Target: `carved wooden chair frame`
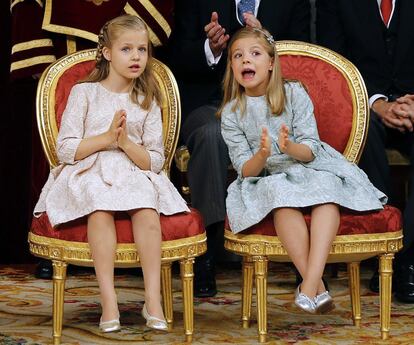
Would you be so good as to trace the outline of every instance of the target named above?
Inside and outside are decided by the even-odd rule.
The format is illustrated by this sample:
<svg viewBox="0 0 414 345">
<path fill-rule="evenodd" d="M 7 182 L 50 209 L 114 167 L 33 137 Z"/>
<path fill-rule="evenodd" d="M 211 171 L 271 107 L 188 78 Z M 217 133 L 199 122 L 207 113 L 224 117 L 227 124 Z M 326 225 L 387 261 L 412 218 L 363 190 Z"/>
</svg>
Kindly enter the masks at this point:
<svg viewBox="0 0 414 345">
<path fill-rule="evenodd" d="M 181 239 L 162 242 L 162 292 L 165 317 L 171 329 L 173 321 L 171 274 L 171 266 L 173 261 L 179 261 L 183 290 L 184 328 L 186 341 L 191 341 L 193 332 L 193 268 L 194 258 L 206 252 L 206 236 L 204 232 L 198 235 Z M 28 241 L 31 253 L 36 256 L 51 260 L 53 264 L 53 340 L 54 344 L 60 344 L 62 333 L 62 327 L 66 270 L 68 264 L 83 266 L 93 266 L 91 255 L 88 243 L 69 241 L 37 235 L 29 231 Z M 58 160 L 56 153 L 56 141 L 58 130 L 55 111 L 55 95 L 59 79 L 65 71 L 77 64 L 95 59 L 95 49 L 90 49 L 67 55 L 49 66 L 40 79 L 37 91 L 37 120 L 43 148 L 51 168 L 57 166 Z M 164 171 L 169 175 L 170 168 L 177 143 L 180 126 L 180 102 L 178 90 L 174 77 L 169 69 L 162 63 L 154 58 L 153 67 L 154 73 L 164 97 L 164 102 L 162 109 L 165 156 Z M 134 267 L 139 266 L 139 259 L 134 243 L 119 243 L 116 250 L 115 267 Z"/>
<path fill-rule="evenodd" d="M 395 253 L 402 248 L 402 230 L 396 232 L 354 235 L 345 235 L 337 236 L 332 246 L 328 260 L 328 263 L 346 262 L 348 266 L 350 292 L 352 307 L 352 318 L 355 326 L 360 326 L 361 316 L 360 289 L 360 261 L 379 255 L 380 289 L 380 326 L 382 339 L 388 339 L 390 324 L 392 261 Z M 242 326 L 248 329 L 251 316 L 252 290 L 254 279 L 256 287 L 258 332 L 259 342 L 265 342 L 267 334 L 267 272 L 268 260 L 282 262 L 290 262 L 288 255 L 277 236 L 235 234 L 226 228 L 225 233 L 225 249 L 243 256 L 242 289 Z M 292 41 L 280 41 L 276 43 L 279 56 L 288 55 L 300 55 L 322 60 L 330 64 L 340 71 L 347 81 L 352 98 L 353 108 L 353 120 L 351 133 L 343 155 L 351 162 L 358 162 L 366 138 L 369 116 L 368 98 L 364 82 L 359 72 L 355 66 L 340 55 L 323 47 L 308 43 Z"/>
</svg>

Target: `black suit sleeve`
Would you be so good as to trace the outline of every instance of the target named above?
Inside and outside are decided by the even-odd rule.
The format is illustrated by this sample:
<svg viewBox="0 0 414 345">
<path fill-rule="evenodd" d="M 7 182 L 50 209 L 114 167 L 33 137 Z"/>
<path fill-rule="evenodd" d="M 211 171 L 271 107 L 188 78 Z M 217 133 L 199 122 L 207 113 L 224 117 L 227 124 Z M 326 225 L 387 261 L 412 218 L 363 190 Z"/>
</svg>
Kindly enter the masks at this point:
<svg viewBox="0 0 414 345">
<path fill-rule="evenodd" d="M 346 0 L 316 0 L 316 9 L 317 11 L 316 24 L 317 43 L 341 54 L 353 62 L 358 68 L 362 74 L 370 98 L 373 94 L 386 94 L 390 84 L 387 77 L 383 72 L 381 62 L 381 58 L 378 47 L 376 37 L 367 37 L 366 33 L 361 30 L 369 30 L 372 23 L 357 23 L 354 15 L 355 7 L 352 2 L 348 4 Z M 357 30 L 361 31 L 359 35 Z M 369 46 L 370 50 L 365 48 Z M 354 27 L 358 24 L 358 28 Z"/>
<path fill-rule="evenodd" d="M 310 41 L 310 5 L 309 0 L 261 0 L 257 16 L 262 26 L 272 34 L 276 40 L 296 40 L 308 42 Z"/>
<path fill-rule="evenodd" d="M 207 25 L 209 19 L 205 18 L 201 13 L 200 2 L 192 0 L 177 0 L 175 10 L 175 27 L 171 35 L 169 43 L 169 64 L 177 76 L 182 79 L 207 78 L 213 74 L 212 68 L 207 63 L 204 48 L 206 37 L 204 30 L 205 25 Z"/>
<path fill-rule="evenodd" d="M 298 40 L 308 42 L 310 41 L 310 4 L 309 0 L 296 0 L 291 13 L 291 18 L 289 24 L 288 33 L 289 39 Z"/>
<path fill-rule="evenodd" d="M 333 50 L 343 55 L 347 55 L 346 41 L 345 37 L 344 28 L 339 15 L 337 0 L 316 0 L 316 39 L 318 44 Z"/>
</svg>

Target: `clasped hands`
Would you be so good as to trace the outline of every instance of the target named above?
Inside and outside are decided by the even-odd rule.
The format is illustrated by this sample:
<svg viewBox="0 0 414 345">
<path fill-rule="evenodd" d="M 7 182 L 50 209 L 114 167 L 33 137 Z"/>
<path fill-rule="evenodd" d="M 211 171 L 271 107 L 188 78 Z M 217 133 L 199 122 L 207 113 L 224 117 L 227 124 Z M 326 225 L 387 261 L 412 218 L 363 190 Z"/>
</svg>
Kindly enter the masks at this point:
<svg viewBox="0 0 414 345">
<path fill-rule="evenodd" d="M 386 127 L 395 129 L 403 133 L 407 131 L 412 133 L 414 126 L 414 95 L 407 94 L 393 102 L 388 102 L 383 99 L 379 99 L 373 103 L 372 108 L 379 117 Z"/>
<path fill-rule="evenodd" d="M 127 134 L 126 123 L 126 111 L 122 109 L 115 112 L 112 122 L 107 132 L 106 133 L 111 146 L 113 144 L 115 145 L 124 151 L 125 151 L 125 148 L 130 142 L 129 138 Z"/>
<path fill-rule="evenodd" d="M 259 153 L 264 158 L 268 158 L 271 154 L 271 142 L 272 140 L 266 127 L 263 127 L 261 135 Z M 288 127 L 284 124 L 282 124 L 279 130 L 278 142 L 279 148 L 282 153 L 286 153 L 291 142 L 289 139 L 289 131 Z"/>
<path fill-rule="evenodd" d="M 218 12 L 212 12 L 210 22 L 204 28 L 204 30 L 208 39 L 210 48 L 215 58 L 221 55 L 224 50 L 225 49 L 230 38 L 229 34 L 226 34 L 226 29 L 222 27 L 219 23 L 218 18 Z M 243 14 L 245 25 L 251 27 L 262 28 L 260 21 L 250 12 L 247 12 Z"/>
</svg>

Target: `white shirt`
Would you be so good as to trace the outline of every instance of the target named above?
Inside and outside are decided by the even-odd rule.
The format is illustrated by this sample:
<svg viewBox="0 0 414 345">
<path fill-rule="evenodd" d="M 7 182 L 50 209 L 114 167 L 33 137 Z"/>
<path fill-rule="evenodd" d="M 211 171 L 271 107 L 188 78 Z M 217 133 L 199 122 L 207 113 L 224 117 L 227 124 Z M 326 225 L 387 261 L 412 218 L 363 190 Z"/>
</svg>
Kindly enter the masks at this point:
<svg viewBox="0 0 414 345">
<path fill-rule="evenodd" d="M 380 99 L 386 99 L 384 100 L 388 101 L 388 97 L 384 95 L 380 94 L 375 94 L 369 98 L 369 104 L 371 108 L 373 104 L 376 100 Z M 388 22 L 387 26 L 388 28 L 394 13 L 395 8 L 395 4 L 396 0 L 392 0 L 392 9 L 389 21 Z M 380 7 L 381 3 L 381 0 L 377 0 L 379 10 L 381 18 L 383 19 Z"/>
<path fill-rule="evenodd" d="M 207 38 L 204 45 L 205 54 L 207 62 L 208 65 L 211 66 L 215 65 L 219 62 L 222 55 L 221 53 L 216 59 L 214 56 L 211 50 L 209 43 L 208 38 Z M 241 25 L 243 25 L 239 17 L 237 8 L 241 0 L 235 0 L 236 10 L 236 17 L 238 21 Z M 258 10 L 260 3 L 261 0 L 255 0 L 255 8 L 254 15 L 257 17 Z M 220 21 L 220 13 L 219 15 L 219 23 Z"/>
</svg>

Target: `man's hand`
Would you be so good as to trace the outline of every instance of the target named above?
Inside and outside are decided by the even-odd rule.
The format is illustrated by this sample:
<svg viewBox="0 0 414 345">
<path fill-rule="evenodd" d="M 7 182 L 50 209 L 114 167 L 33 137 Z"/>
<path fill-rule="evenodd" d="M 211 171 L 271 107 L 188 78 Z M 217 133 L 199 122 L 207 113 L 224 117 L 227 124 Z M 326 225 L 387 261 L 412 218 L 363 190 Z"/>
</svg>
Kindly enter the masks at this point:
<svg viewBox="0 0 414 345">
<path fill-rule="evenodd" d="M 401 97 L 396 100 L 397 104 L 394 110 L 395 113 L 399 116 L 403 118 L 408 118 L 411 122 L 413 125 L 414 121 L 414 95 L 413 95 L 408 94 L 402 97 Z"/>
<path fill-rule="evenodd" d="M 262 29 L 262 26 L 259 20 L 253 14 L 249 12 L 244 12 L 243 15 L 244 21 L 247 27 Z"/>
<path fill-rule="evenodd" d="M 205 26 L 204 30 L 209 41 L 209 45 L 212 52 L 215 58 L 221 55 L 225 48 L 230 37 L 228 34 L 225 34 L 225 29 L 219 24 L 218 20 L 218 16 L 217 12 L 212 12 L 211 19 L 210 23 Z"/>
<path fill-rule="evenodd" d="M 394 112 L 394 108 L 398 102 L 389 102 L 383 99 L 378 99 L 373 103 L 372 107 L 373 111 L 377 114 L 386 127 L 395 129 L 401 132 L 405 132 L 407 128 L 408 122 L 412 123 L 406 118 L 402 118 Z"/>
</svg>

